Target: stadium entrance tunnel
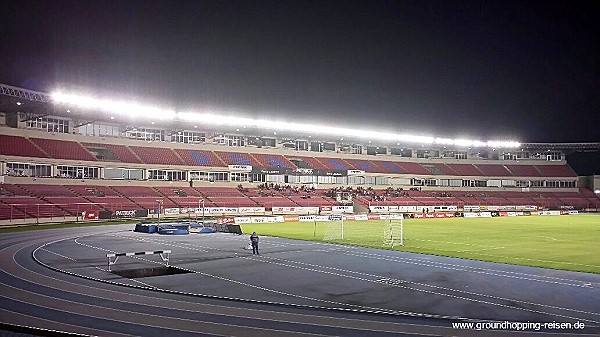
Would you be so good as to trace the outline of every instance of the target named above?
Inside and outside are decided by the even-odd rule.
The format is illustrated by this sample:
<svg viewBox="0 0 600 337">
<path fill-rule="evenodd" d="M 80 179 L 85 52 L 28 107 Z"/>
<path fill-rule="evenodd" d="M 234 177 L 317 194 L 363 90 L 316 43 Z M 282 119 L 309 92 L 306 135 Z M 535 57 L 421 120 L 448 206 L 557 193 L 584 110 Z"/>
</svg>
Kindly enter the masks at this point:
<svg viewBox="0 0 600 337">
<path fill-rule="evenodd" d="M 145 268 L 122 270 L 115 270 L 111 271 L 111 273 L 127 278 L 140 278 L 158 276 L 172 275 L 181 274 L 192 273 L 191 271 L 169 266 L 161 266 L 159 267 L 149 268 Z"/>
</svg>

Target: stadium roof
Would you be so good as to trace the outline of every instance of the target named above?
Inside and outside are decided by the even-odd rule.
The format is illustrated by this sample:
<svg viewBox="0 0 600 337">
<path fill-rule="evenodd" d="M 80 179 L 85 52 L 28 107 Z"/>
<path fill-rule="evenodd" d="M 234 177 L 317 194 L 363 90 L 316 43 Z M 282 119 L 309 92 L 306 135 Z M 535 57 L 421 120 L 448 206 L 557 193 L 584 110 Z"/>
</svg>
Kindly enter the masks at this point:
<svg viewBox="0 0 600 337">
<path fill-rule="evenodd" d="M 42 116 L 50 114 L 65 117 L 77 117 L 68 108 L 72 106 L 92 110 L 102 107 L 106 112 L 120 111 L 127 111 L 128 115 L 122 117 L 132 117 L 129 113 L 134 112 L 138 115 L 163 120 L 164 127 L 181 127 L 176 121 L 184 122 L 195 121 L 222 127 L 226 129 L 243 125 L 253 129 L 259 129 L 264 128 L 281 131 L 285 134 L 312 133 L 334 136 L 347 136 L 355 139 L 357 133 L 361 133 L 361 138 L 396 142 L 463 146 L 486 146 L 500 148 L 518 148 L 536 150 L 587 151 L 600 151 L 600 143 L 528 143 L 506 142 L 483 142 L 460 139 L 436 138 L 427 136 L 405 135 L 372 131 L 354 130 L 328 126 L 324 127 L 306 124 L 277 122 L 263 120 L 224 116 L 220 114 L 208 114 L 178 113 L 172 110 L 155 108 L 132 103 L 127 103 L 97 100 L 83 96 L 67 95 L 59 93 L 54 95 L 3 84 L 0 84 L 0 110 L 8 112 L 24 112 L 38 116 Z"/>
</svg>

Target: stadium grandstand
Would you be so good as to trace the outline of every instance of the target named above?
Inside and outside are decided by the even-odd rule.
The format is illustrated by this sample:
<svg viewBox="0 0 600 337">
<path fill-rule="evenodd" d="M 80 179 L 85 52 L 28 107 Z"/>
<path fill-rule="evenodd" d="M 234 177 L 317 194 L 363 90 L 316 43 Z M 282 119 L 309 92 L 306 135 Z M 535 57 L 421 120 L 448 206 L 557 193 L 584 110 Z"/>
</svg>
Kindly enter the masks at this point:
<svg viewBox="0 0 600 337">
<path fill-rule="evenodd" d="M 125 215 L 164 214 L 186 216 L 201 213 L 230 215 L 249 213 L 319 212 L 337 205 L 351 206 L 355 212 L 404 212 L 409 209 L 430 212 L 441 210 L 525 210 L 596 211 L 600 210 L 599 177 L 579 177 L 566 161 L 566 154 L 576 151 L 599 151 L 600 143 L 519 143 L 511 141 L 487 142 L 421 137 L 310 126 L 301 124 L 230 118 L 215 120 L 213 115 L 187 114 L 125 104 L 114 104 L 72 95 L 43 93 L 0 84 L 0 221 L 7 223 L 84 217 L 91 214 L 91 218 Z"/>
</svg>

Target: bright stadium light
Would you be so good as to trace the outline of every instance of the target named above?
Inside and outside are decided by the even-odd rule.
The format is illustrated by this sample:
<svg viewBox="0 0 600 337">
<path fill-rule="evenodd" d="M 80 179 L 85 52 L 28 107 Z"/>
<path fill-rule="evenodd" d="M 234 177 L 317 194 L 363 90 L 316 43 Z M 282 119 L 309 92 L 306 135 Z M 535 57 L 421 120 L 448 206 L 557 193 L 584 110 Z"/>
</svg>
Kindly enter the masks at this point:
<svg viewBox="0 0 600 337">
<path fill-rule="evenodd" d="M 173 119 L 176 115 L 175 110 L 164 109 L 142 105 L 137 103 L 107 100 L 98 99 L 81 95 L 67 94 L 60 92 L 56 92 L 51 95 L 55 103 L 60 104 L 74 105 L 83 108 L 100 110 L 106 112 L 115 113 L 127 117 L 141 117 L 151 119 Z"/>
<path fill-rule="evenodd" d="M 513 141 L 484 141 L 464 139 L 438 138 L 427 136 L 421 136 L 369 130 L 363 130 L 328 126 L 261 119 L 255 119 L 224 115 L 220 112 L 208 113 L 182 112 L 143 105 L 136 103 L 99 99 L 88 96 L 56 92 L 51 95 L 56 104 L 72 105 L 84 108 L 98 110 L 127 117 L 137 117 L 166 120 L 176 120 L 210 125 L 238 127 L 253 127 L 275 131 L 288 131 L 312 134 L 321 134 L 335 136 L 364 138 L 364 139 L 426 144 L 453 145 L 463 147 L 478 147 L 511 148 L 519 147 L 520 143 Z"/>
</svg>

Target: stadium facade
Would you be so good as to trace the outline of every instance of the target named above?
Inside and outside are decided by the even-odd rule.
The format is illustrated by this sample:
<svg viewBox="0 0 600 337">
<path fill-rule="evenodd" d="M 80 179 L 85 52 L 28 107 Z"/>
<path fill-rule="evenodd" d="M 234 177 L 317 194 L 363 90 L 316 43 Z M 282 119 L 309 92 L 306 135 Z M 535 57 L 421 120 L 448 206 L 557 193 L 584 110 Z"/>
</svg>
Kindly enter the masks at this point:
<svg viewBox="0 0 600 337">
<path fill-rule="evenodd" d="M 101 113 L 66 103 L 56 104 L 50 94 L 0 84 L 0 220 L 6 222 L 77 217 L 85 212 L 111 214 L 140 214 L 140 210 L 186 214 L 209 211 L 221 214 L 245 212 L 252 213 L 294 213 L 330 211 L 334 207 L 349 207 L 356 212 L 422 212 L 480 210 L 509 211 L 556 210 L 598 211 L 600 199 L 594 191 L 600 188 L 597 177 L 578 177 L 566 161 L 566 154 L 575 151 L 599 151 L 600 143 L 523 143 L 518 147 L 470 147 L 442 144 L 425 144 L 369 139 L 352 135 L 341 137 L 288 131 L 276 132 L 255 126 L 210 125 L 177 120 L 147 121 Z"/>
</svg>

